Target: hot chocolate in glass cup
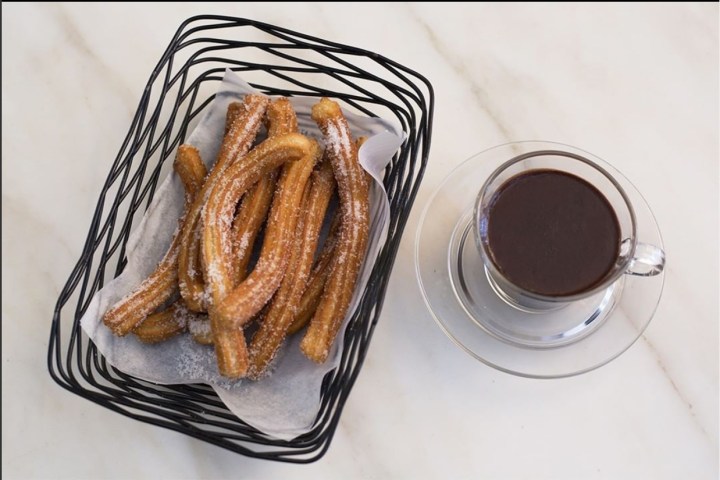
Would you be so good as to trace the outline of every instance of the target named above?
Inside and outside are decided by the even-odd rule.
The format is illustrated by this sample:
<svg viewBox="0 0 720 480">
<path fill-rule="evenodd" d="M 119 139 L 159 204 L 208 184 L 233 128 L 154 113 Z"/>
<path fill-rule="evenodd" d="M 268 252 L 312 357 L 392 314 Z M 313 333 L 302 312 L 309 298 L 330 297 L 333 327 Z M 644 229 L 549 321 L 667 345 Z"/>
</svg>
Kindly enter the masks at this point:
<svg viewBox="0 0 720 480">
<path fill-rule="evenodd" d="M 653 276 L 661 272 L 664 265 L 664 252 L 659 248 L 638 241 L 634 208 L 624 190 L 610 174 L 598 165 L 580 155 L 560 150 L 540 150 L 519 155 L 507 161 L 493 172 L 481 188 L 475 204 L 472 225 L 475 244 L 482 260 L 482 271 L 472 273 L 461 267 L 465 283 L 471 275 L 485 275 L 494 293 L 512 307 L 527 314 L 557 312 L 540 318 L 531 316 L 520 322 L 507 321 L 503 326 L 492 322 L 482 325 L 503 340 L 535 347 L 550 347 L 580 339 L 596 327 L 601 312 L 605 318 L 615 306 L 623 275 Z M 597 297 L 597 307 L 585 316 L 563 315 L 562 310 L 577 301 Z"/>
<path fill-rule="evenodd" d="M 611 164 L 584 150 L 564 144 L 544 141 L 527 141 L 502 144 L 474 155 L 451 171 L 430 196 L 418 224 L 415 246 L 416 272 L 422 296 L 433 318 L 453 343 L 481 362 L 511 374 L 536 378 L 557 378 L 580 374 L 598 368 L 622 354 L 640 337 L 654 315 L 663 290 L 665 257 L 660 230 L 649 206 L 635 186 Z"/>
</svg>

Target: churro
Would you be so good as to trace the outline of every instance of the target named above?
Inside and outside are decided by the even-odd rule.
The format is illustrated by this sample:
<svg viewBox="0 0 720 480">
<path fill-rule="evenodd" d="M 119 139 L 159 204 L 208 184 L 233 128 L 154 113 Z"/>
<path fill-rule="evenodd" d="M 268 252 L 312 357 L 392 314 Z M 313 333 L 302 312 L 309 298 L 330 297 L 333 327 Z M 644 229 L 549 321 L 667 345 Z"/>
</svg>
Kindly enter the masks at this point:
<svg viewBox="0 0 720 480">
<path fill-rule="evenodd" d="M 288 329 L 288 335 L 292 335 L 296 333 L 306 326 L 314 314 L 321 299 L 325 284 L 332 265 L 334 250 L 337 243 L 337 233 L 340 222 L 340 215 L 336 213 L 332 220 L 328 235 L 324 243 L 312 272 L 308 280 L 307 285 L 297 309 L 294 320 Z M 356 144 L 359 150 L 361 146 L 365 143 L 367 137 L 362 136 L 357 139 Z M 368 183 L 372 180 L 368 172 L 365 176 Z"/>
<path fill-rule="evenodd" d="M 358 162 L 358 147 L 352 139 L 348 124 L 337 102 L 324 98 L 312 107 L 312 117 L 318 125 L 324 136 L 327 153 L 331 161 L 338 187 L 341 215 L 340 237 L 336 249 L 336 258 L 326 283 L 322 298 L 304 336 L 300 346 L 306 356 L 319 364 L 327 359 L 331 346 L 348 311 L 367 244 L 369 231 L 368 183 L 364 171 Z"/>
<path fill-rule="evenodd" d="M 223 136 L 228 134 L 233 124 L 242 113 L 245 108 L 244 103 L 235 101 L 229 104 L 226 113 L 226 119 L 224 131 Z"/>
<path fill-rule="evenodd" d="M 200 321 L 201 315 L 188 310 L 182 301 L 178 300 L 165 310 L 153 314 L 149 316 L 137 327 L 132 331 L 141 342 L 152 344 L 163 342 L 185 331 L 191 321 Z"/>
<path fill-rule="evenodd" d="M 209 312 L 216 350 L 218 365 L 221 374 L 231 378 L 243 377 L 247 368 L 247 353 L 244 336 L 241 327 L 266 304 L 279 285 L 287 263 L 288 243 L 293 234 L 300 200 L 305 184 L 315 162 L 319 148 L 316 143 L 297 133 L 290 133 L 269 138 L 256 147 L 241 161 L 231 166 L 213 187 L 203 212 L 204 225 L 202 237 L 202 249 L 205 274 L 211 303 Z M 249 276 L 233 290 L 231 220 L 238 200 L 252 185 L 269 172 L 286 162 L 290 165 L 284 169 L 273 202 L 259 261 Z"/>
<path fill-rule="evenodd" d="M 188 319 L 193 318 L 194 314 L 187 310 L 182 299 L 178 299 L 165 309 L 154 313 L 146 318 L 133 329 L 133 333 L 142 341 L 146 343 L 159 343 L 185 331 Z M 193 150 L 186 150 L 189 146 L 182 145 L 173 165 L 184 186 L 185 194 L 185 211 L 189 208 L 201 187 L 207 172 L 205 166 L 197 152 Z"/>
<path fill-rule="evenodd" d="M 238 208 L 238 212 L 233 222 L 232 231 L 234 258 L 232 267 L 233 271 L 234 285 L 239 284 L 247 275 L 247 267 L 251 258 L 256 238 L 266 220 L 267 214 L 272 202 L 273 194 L 276 187 L 278 172 L 274 170 L 259 180 L 243 197 Z"/>
<path fill-rule="evenodd" d="M 331 268 L 334 257 L 335 246 L 338 240 L 337 235 L 340 223 L 340 216 L 337 212 L 332 220 L 328 235 L 324 242 L 317 260 L 307 281 L 306 287 L 303 292 L 292 322 L 288 329 L 288 335 L 294 334 L 304 328 L 314 314 L 321 299 L 325 284 Z"/>
<path fill-rule="evenodd" d="M 185 193 L 185 210 L 189 209 L 196 196 L 202 187 L 207 171 L 198 151 L 195 147 L 187 144 L 182 144 L 178 149 L 178 153 L 173 164 L 174 171 L 177 173 L 183 185 Z"/>
<path fill-rule="evenodd" d="M 263 245 L 258 261 L 250 275 L 232 291 L 225 289 L 220 291 L 228 292 L 216 306 L 216 313 L 228 327 L 235 328 L 244 325 L 265 305 L 279 286 L 286 269 L 290 251 L 290 245 L 293 240 L 300 204 L 305 186 L 319 155 L 320 149 L 316 142 L 308 140 L 309 146 L 302 158 L 283 169 L 268 218 Z M 211 253 L 206 250 L 204 259 L 209 261 Z"/>
<path fill-rule="evenodd" d="M 167 252 L 153 273 L 131 293 L 111 307 L 104 315 L 103 322 L 116 335 L 123 336 L 129 333 L 144 320 L 151 313 L 166 302 L 176 293 L 178 284 L 178 273 L 177 262 L 180 245 L 180 232 L 187 217 L 187 212 L 179 219 L 178 231 L 175 235 Z M 190 145 L 181 145 L 178 150 L 174 164 L 175 168 L 186 188 L 186 212 L 192 198 L 197 192 L 198 184 L 197 177 L 203 178 L 204 166 L 197 149 Z"/>
<path fill-rule="evenodd" d="M 251 94 L 245 96 L 242 107 L 228 107 L 229 116 L 236 116 L 223 140 L 216 162 L 188 212 L 185 224 L 182 230 L 178 260 L 178 270 L 179 284 L 181 295 L 189 309 L 198 312 L 207 311 L 207 298 L 205 292 L 205 282 L 202 276 L 202 271 L 197 264 L 197 259 L 200 255 L 201 213 L 211 191 L 227 169 L 248 152 L 261 125 L 263 116 L 269 102 L 268 98 L 261 95 Z"/>
<path fill-rule="evenodd" d="M 233 237 L 235 241 L 234 248 L 235 252 L 234 269 L 235 285 L 239 284 L 247 275 L 247 267 L 252 253 L 255 240 L 265 220 L 271 204 L 277 181 L 278 171 L 273 171 L 255 184 L 243 197 L 233 224 Z M 267 121 L 268 138 L 297 131 L 297 119 L 294 109 L 287 98 L 278 98 L 269 105 L 266 113 Z"/>
<path fill-rule="evenodd" d="M 249 349 L 250 361 L 249 376 L 256 379 L 264 375 L 269 365 L 284 341 L 288 328 L 292 322 L 307 282 L 317 248 L 319 235 L 329 203 L 335 189 L 335 183 L 331 163 L 326 159 L 313 173 L 303 201 L 302 211 L 297 222 L 296 239 L 292 246 L 288 268 L 279 288 L 270 304 L 269 308 L 252 340 Z"/>
</svg>

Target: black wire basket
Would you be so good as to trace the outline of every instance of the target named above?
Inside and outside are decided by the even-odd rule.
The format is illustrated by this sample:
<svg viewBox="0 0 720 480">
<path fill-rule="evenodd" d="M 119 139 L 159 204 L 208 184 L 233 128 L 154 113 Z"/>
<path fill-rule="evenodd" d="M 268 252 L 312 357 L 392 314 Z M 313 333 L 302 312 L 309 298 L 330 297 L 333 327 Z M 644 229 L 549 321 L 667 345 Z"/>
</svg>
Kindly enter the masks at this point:
<svg viewBox="0 0 720 480">
<path fill-rule="evenodd" d="M 248 456 L 287 462 L 308 463 L 320 459 L 329 447 L 345 402 L 359 373 L 380 313 L 389 277 L 404 228 L 426 166 L 430 146 L 434 97 L 431 85 L 423 76 L 378 54 L 255 21 L 231 17 L 203 15 L 190 18 L 181 25 L 147 83 L 129 131 L 103 185 L 82 253 L 56 303 L 50 335 L 48 365 L 52 378 L 64 388 L 116 412 L 144 422 L 168 428 Z M 342 101 L 345 107 L 372 117 L 397 118 L 408 137 L 386 169 L 383 180 L 390 200 L 391 214 L 388 237 L 375 262 L 369 283 L 341 341 L 344 345 L 339 366 L 325 376 L 321 390 L 321 406 L 311 431 L 291 440 L 279 440 L 262 433 L 231 413 L 207 384 L 161 386 L 129 376 L 109 365 L 80 327 L 80 321 L 94 294 L 108 281 L 120 274 L 126 263 L 126 244 L 130 233 L 150 204 L 159 180 L 169 171 L 174 153 L 210 103 L 227 67 L 238 73 L 255 88 L 270 95 L 329 97 Z"/>
</svg>

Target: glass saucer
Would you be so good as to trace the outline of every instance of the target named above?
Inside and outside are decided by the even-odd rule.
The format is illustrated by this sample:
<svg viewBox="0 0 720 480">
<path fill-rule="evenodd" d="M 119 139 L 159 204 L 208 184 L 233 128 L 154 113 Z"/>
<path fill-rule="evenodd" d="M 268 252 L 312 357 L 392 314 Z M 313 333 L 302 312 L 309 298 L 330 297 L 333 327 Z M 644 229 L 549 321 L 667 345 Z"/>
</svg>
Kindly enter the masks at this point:
<svg viewBox="0 0 720 480">
<path fill-rule="evenodd" d="M 478 191 L 492 172 L 509 159 L 531 151 L 551 149 L 568 151 L 588 158 L 608 171 L 626 192 L 635 210 L 639 240 L 663 248 L 661 236 L 650 208 L 635 187 L 617 170 L 592 154 L 567 145 L 548 142 L 529 141 L 500 145 L 475 155 L 454 169 L 432 195 L 421 217 L 416 236 L 415 252 L 416 274 L 427 306 L 440 327 L 456 344 L 478 360 L 507 373 L 536 378 L 555 378 L 575 375 L 598 368 L 620 355 L 636 341 L 650 322 L 661 296 L 664 280 L 664 272 L 652 277 L 624 275 L 607 289 L 591 297 L 542 312 L 521 310 L 505 301 L 488 277 L 474 242 L 472 224 L 473 207 Z"/>
</svg>

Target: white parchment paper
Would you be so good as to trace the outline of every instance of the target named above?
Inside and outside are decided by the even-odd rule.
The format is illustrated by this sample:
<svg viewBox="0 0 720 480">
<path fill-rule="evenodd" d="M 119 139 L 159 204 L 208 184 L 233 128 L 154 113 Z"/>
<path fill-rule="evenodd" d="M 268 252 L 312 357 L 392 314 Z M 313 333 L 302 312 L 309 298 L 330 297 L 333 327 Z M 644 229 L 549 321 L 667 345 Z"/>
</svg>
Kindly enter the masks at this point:
<svg viewBox="0 0 720 480">
<path fill-rule="evenodd" d="M 82 327 L 110 363 L 127 374 L 159 384 L 207 383 L 212 386 L 229 409 L 245 422 L 272 436 L 282 439 L 291 439 L 310 430 L 319 409 L 321 384 L 324 374 L 338 366 L 347 317 L 327 361 L 322 365 L 317 365 L 303 356 L 299 348 L 302 332 L 289 339 L 276 360 L 272 375 L 256 382 L 248 380 L 229 381 L 218 375 L 213 348 L 196 344 L 188 335 L 181 335 L 158 345 L 145 345 L 131 335 L 121 338 L 115 336 L 102 324 L 102 316 L 109 307 L 129 293 L 153 271 L 169 246 L 183 208 L 184 189 L 177 175 L 171 173 L 161 184 L 152 203 L 136 230 L 131 234 L 128 245 L 128 263 L 122 274 L 96 293 L 81 322 Z M 354 135 L 369 137 L 359 152 L 361 165 L 375 178 L 370 194 L 371 232 L 368 250 L 348 318 L 357 306 L 360 294 L 364 289 L 380 247 L 386 239 L 389 216 L 389 203 L 381 181 L 382 172 L 403 141 L 404 134 L 398 125 L 384 120 L 364 117 L 345 112 Z M 222 140 L 228 104 L 255 90 L 228 69 L 218 92 L 209 109 L 187 141 L 198 149 L 208 167 L 215 161 Z M 321 134 L 310 117 L 310 108 L 319 99 L 298 97 L 290 98 L 296 110 L 301 131 L 320 140 Z"/>
</svg>

